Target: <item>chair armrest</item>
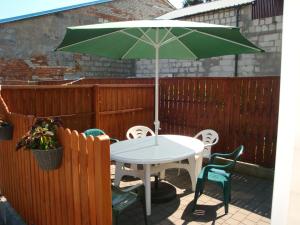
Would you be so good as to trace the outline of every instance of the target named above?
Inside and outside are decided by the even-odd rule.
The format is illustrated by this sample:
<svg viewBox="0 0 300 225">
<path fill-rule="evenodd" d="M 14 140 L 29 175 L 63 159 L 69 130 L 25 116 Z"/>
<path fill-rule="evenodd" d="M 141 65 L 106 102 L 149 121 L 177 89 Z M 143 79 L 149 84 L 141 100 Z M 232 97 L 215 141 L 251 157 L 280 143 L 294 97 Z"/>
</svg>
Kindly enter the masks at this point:
<svg viewBox="0 0 300 225">
<path fill-rule="evenodd" d="M 229 158 L 233 156 L 235 154 L 231 153 L 213 153 L 210 157 L 209 163 L 213 163 L 216 157 Z"/>
<path fill-rule="evenodd" d="M 113 143 L 119 142 L 119 140 L 114 138 L 110 138 L 110 141 Z"/>
<path fill-rule="evenodd" d="M 207 143 L 203 145 L 205 146 L 203 147 L 211 146 L 215 145 L 215 143 Z"/>
<path fill-rule="evenodd" d="M 209 169 L 221 169 L 225 170 L 231 168 L 234 164 L 234 162 L 230 162 L 230 163 L 223 165 L 213 164 L 209 164 L 204 167 L 204 168 L 208 170 Z"/>
<path fill-rule="evenodd" d="M 135 190 L 141 187 L 142 185 L 143 187 L 143 183 L 139 183 L 141 184 L 137 184 L 133 186 L 131 186 L 127 188 L 121 189 L 122 192 L 130 192 Z"/>
</svg>

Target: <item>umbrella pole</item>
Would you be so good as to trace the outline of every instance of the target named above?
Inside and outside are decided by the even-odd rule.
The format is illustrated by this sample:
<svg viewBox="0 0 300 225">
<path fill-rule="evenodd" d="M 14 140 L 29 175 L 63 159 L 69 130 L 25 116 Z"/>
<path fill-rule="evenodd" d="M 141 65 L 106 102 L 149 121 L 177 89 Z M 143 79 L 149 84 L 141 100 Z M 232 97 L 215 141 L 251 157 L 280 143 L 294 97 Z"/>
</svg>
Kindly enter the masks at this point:
<svg viewBox="0 0 300 225">
<path fill-rule="evenodd" d="M 159 96 L 159 49 L 158 36 L 159 32 L 158 31 L 158 27 L 156 30 L 156 37 L 155 54 L 155 91 L 155 119 L 154 123 L 155 127 L 155 145 L 158 145 L 158 132 L 160 125 L 159 118 L 158 120 Z"/>
</svg>

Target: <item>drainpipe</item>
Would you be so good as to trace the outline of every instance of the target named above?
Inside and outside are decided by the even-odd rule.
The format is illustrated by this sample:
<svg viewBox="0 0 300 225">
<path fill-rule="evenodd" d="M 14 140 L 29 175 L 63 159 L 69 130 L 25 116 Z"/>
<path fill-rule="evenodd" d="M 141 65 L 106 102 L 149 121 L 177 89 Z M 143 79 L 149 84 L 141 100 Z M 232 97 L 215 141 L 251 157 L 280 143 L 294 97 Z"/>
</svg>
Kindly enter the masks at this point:
<svg viewBox="0 0 300 225">
<path fill-rule="evenodd" d="M 236 8 L 236 27 L 239 27 L 240 11 L 240 8 L 242 7 L 239 6 L 237 7 Z M 238 75 L 238 56 L 236 53 L 235 58 L 235 64 L 234 73 L 234 77 L 237 77 Z"/>
</svg>

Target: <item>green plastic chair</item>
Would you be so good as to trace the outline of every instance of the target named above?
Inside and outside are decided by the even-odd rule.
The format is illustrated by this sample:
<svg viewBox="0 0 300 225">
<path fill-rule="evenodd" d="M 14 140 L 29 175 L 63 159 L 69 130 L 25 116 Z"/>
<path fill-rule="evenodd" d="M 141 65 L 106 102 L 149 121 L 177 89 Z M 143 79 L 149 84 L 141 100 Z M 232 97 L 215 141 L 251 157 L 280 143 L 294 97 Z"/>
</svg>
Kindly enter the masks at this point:
<svg viewBox="0 0 300 225">
<path fill-rule="evenodd" d="M 125 189 L 121 189 L 117 187 L 112 185 L 112 201 L 113 219 L 113 223 L 114 225 L 118 225 L 119 223 L 119 215 L 126 209 L 133 204 L 139 201 L 142 203 L 144 218 L 145 224 L 148 225 L 147 217 L 146 212 L 146 208 L 144 202 L 144 186 L 143 184 L 139 184 Z"/>
<path fill-rule="evenodd" d="M 85 131 L 84 130 L 84 134 L 87 136 L 91 136 L 95 137 L 101 135 L 106 135 L 106 134 L 103 130 L 95 128 L 91 128 L 93 129 L 89 129 Z M 119 140 L 114 138 L 110 138 L 110 142 L 112 143 L 119 142 Z"/>
<path fill-rule="evenodd" d="M 223 200 L 225 208 L 225 214 L 229 213 L 228 212 L 228 206 L 231 199 L 231 175 L 232 175 L 231 171 L 234 167 L 238 159 L 244 151 L 244 146 L 242 145 L 237 148 L 231 153 L 227 154 L 216 153 L 211 155 L 209 164 L 204 167 L 203 168 L 200 173 L 197 180 L 196 188 L 193 203 L 193 210 L 194 212 L 197 202 L 198 198 L 200 197 L 203 192 L 206 181 L 210 181 L 215 183 L 219 185 L 223 190 L 223 194 L 224 200 Z M 214 163 L 216 157 L 220 157 L 234 160 L 226 164 L 220 165 Z"/>
<path fill-rule="evenodd" d="M 112 195 L 112 203 L 113 219 L 113 223 L 114 225 L 118 225 L 119 223 L 119 215 L 126 209 L 133 204 L 138 201 L 142 202 L 145 221 L 146 225 L 148 224 L 147 219 L 146 210 L 144 202 L 144 189 L 143 184 L 139 184 L 125 189 L 121 189 L 115 186 L 111 185 Z M 94 129 L 89 129 L 83 132 L 87 136 L 93 136 L 95 137 L 101 135 L 105 135 L 104 131 L 99 129 L 93 128 Z M 120 141 L 118 140 L 110 137 L 110 141 L 114 143 Z"/>
</svg>

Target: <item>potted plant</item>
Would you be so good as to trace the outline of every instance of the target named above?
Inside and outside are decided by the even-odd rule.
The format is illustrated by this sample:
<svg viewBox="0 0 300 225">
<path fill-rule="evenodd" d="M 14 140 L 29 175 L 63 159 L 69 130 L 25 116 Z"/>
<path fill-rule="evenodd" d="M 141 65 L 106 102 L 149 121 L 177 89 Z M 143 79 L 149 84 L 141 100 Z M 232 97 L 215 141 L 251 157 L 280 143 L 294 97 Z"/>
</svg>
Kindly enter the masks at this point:
<svg viewBox="0 0 300 225">
<path fill-rule="evenodd" d="M 52 170 L 57 168 L 60 166 L 62 157 L 62 147 L 59 143 L 57 136 L 57 129 L 61 124 L 60 120 L 56 118 L 55 119 L 51 118 L 38 118 L 34 124 L 28 132 L 21 139 L 17 144 L 16 149 L 20 149 L 23 147 L 32 151 L 37 161 L 39 166 L 44 170 Z"/>
<path fill-rule="evenodd" d="M 13 136 L 13 126 L 9 123 L 3 119 L 2 118 L 0 115 L 0 140 L 11 140 Z"/>
</svg>

